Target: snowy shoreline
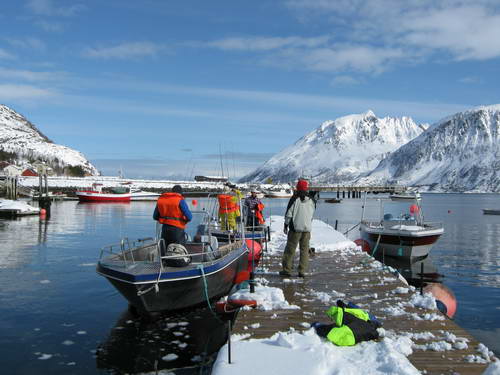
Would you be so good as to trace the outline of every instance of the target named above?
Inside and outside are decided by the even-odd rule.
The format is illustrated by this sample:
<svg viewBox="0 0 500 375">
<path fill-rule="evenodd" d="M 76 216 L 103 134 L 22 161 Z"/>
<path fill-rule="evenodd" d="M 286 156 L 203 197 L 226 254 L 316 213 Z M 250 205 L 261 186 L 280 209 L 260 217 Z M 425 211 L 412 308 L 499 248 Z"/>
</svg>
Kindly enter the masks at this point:
<svg viewBox="0 0 500 375">
<path fill-rule="evenodd" d="M 153 189 L 154 190 L 166 190 L 171 188 L 178 183 L 186 190 L 193 191 L 218 191 L 224 189 L 224 183 L 218 182 L 206 182 L 173 180 L 130 179 L 111 176 L 68 177 L 66 176 L 48 176 L 48 186 L 52 189 L 80 189 L 91 188 L 93 183 L 98 183 L 102 184 L 104 188 L 113 188 L 122 186 L 125 183 L 131 183 L 133 187 L 143 190 Z M 475 190 L 461 192 L 449 191 L 431 191 L 421 188 L 420 192 L 428 194 L 500 194 L 499 193 Z M 19 176 L 19 183 L 23 186 L 33 188 L 38 188 L 39 184 L 39 177 Z M 249 190 L 252 183 L 237 183 L 238 188 L 245 190 Z M 278 185 L 266 184 L 258 184 L 261 189 L 267 190 L 275 188 Z M 287 184 L 277 184 L 286 188 L 291 187 Z"/>
</svg>

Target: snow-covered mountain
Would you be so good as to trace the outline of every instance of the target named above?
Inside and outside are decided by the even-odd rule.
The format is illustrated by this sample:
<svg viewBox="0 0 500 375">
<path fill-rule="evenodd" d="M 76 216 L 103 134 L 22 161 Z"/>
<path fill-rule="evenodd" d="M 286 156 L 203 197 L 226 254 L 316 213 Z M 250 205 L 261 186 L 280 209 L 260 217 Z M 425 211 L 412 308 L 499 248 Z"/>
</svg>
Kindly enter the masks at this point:
<svg viewBox="0 0 500 375">
<path fill-rule="evenodd" d="M 380 163 L 378 167 L 356 182 L 362 184 L 395 183 L 411 186 L 420 186 L 431 190 L 446 191 L 469 191 L 500 192 L 500 105 L 481 107 L 458 113 L 437 122 L 421 135 L 400 148 Z"/>
<path fill-rule="evenodd" d="M 32 167 L 34 163 L 41 161 L 45 162 L 57 172 L 62 171 L 69 167 L 81 167 L 86 174 L 93 175 L 98 175 L 97 169 L 79 152 L 64 146 L 55 144 L 24 117 L 8 107 L 0 104 L 0 151 L 4 157 L 13 158 L 16 164 L 25 168 Z"/>
<path fill-rule="evenodd" d="M 395 118 L 387 117 L 378 119 L 371 110 L 363 114 L 345 116 L 332 121 L 326 121 L 319 127 L 273 157 L 255 171 L 243 177 L 240 181 L 251 182 L 264 182 L 270 178 L 274 182 L 284 182 L 293 181 L 302 176 L 313 177 L 315 182 L 336 183 L 350 182 L 363 173 L 371 171 L 390 153 L 422 133 L 426 128 L 427 124 L 416 124 L 410 117 Z"/>
</svg>

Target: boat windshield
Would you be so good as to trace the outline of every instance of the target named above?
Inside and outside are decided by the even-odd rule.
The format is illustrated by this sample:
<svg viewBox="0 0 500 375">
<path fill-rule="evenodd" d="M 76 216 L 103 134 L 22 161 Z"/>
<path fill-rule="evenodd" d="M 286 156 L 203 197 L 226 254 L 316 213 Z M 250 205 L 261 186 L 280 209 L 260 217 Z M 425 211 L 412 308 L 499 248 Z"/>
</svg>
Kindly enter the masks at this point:
<svg viewBox="0 0 500 375">
<path fill-rule="evenodd" d="M 421 222 L 421 207 L 417 203 L 417 201 L 410 201 L 395 201 L 385 202 L 383 209 L 383 217 L 382 217 L 384 221 L 410 221 Z"/>
<path fill-rule="evenodd" d="M 209 221 L 209 214 L 205 211 L 192 211 L 192 220 L 186 225 L 185 232 L 188 236 L 188 241 L 191 242 L 200 236 L 205 234 L 206 228 Z"/>
</svg>

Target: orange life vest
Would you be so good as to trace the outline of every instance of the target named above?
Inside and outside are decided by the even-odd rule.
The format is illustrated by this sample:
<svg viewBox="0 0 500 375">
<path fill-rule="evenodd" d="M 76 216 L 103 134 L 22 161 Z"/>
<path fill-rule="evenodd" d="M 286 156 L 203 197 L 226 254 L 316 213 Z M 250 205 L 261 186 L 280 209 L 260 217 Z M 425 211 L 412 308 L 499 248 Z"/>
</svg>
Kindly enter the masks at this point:
<svg viewBox="0 0 500 375">
<path fill-rule="evenodd" d="M 157 205 L 160 217 L 158 221 L 163 224 L 174 226 L 183 229 L 186 227 L 187 220 L 179 206 L 180 201 L 185 198 L 181 194 L 170 192 L 164 193 L 158 198 Z"/>
<path fill-rule="evenodd" d="M 237 212 L 238 210 L 238 206 L 235 201 L 234 197 L 231 195 L 220 194 L 219 196 L 218 194 L 219 209 L 219 213 L 221 214 L 233 212 Z"/>
<path fill-rule="evenodd" d="M 256 208 L 255 215 L 260 225 L 265 223 L 265 221 L 263 217 L 262 212 L 265 206 L 261 203 L 259 203 Z"/>
</svg>

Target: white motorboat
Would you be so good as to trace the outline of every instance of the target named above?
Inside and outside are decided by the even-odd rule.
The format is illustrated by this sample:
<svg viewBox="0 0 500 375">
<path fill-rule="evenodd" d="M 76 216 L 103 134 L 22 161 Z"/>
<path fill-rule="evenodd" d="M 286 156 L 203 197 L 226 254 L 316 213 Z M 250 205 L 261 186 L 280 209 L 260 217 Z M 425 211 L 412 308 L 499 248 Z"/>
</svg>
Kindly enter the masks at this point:
<svg viewBox="0 0 500 375">
<path fill-rule="evenodd" d="M 27 202 L 16 200 L 0 199 L 0 215 L 2 216 L 15 217 L 19 216 L 38 215 L 40 212 L 40 208 L 29 205 Z"/>
<path fill-rule="evenodd" d="M 380 218 L 377 220 L 365 220 L 363 211 L 362 219 L 360 223 L 360 230 L 361 238 L 355 241 L 360 246 L 366 251 L 373 255 L 378 255 L 383 254 L 388 256 L 401 257 L 422 257 L 428 255 L 432 247 L 444 232 L 443 224 L 441 223 L 424 221 L 424 218 L 421 205 L 421 198 L 419 194 L 411 198 L 394 200 L 380 199 Z"/>
<path fill-rule="evenodd" d="M 271 189 L 264 191 L 265 196 L 269 198 L 289 198 L 293 196 L 293 190 L 290 188 L 279 187 L 281 188 L 275 189 Z"/>
<path fill-rule="evenodd" d="M 131 188 L 131 195 L 130 200 L 133 201 L 156 201 L 159 197 L 162 194 L 151 192 L 143 191 L 139 189 L 135 188 Z"/>
</svg>

